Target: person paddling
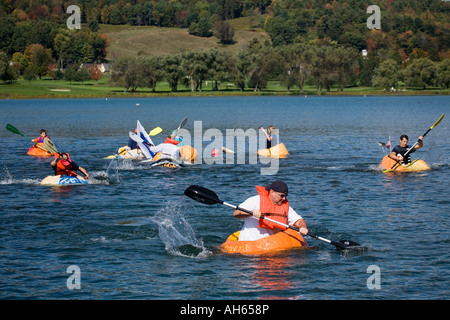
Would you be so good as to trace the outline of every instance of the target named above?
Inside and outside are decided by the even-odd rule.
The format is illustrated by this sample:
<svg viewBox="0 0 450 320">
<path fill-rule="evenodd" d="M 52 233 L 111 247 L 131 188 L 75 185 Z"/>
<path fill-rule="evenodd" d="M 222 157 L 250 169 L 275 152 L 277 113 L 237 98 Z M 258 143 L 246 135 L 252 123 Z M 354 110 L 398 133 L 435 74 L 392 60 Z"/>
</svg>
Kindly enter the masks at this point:
<svg viewBox="0 0 450 320">
<path fill-rule="evenodd" d="M 149 149 L 152 153 L 157 154 L 155 155 L 160 154 L 160 157 L 157 159 L 171 159 L 180 160 L 181 158 L 181 154 L 179 149 L 177 146 L 180 142 L 174 139 L 176 138 L 175 134 L 171 133 L 166 139 L 164 142 L 156 146 L 150 146 Z M 156 155 L 153 159 L 155 160 Z"/>
<path fill-rule="evenodd" d="M 402 164 L 407 164 L 411 162 L 410 154 L 423 147 L 423 136 L 418 137 L 419 143 L 415 145 L 413 149 L 408 152 L 408 151 L 411 147 L 407 145 L 408 141 L 409 140 L 407 135 L 404 134 L 400 136 L 400 144 L 395 147 L 392 151 L 390 155 L 391 158 L 398 161 L 401 161 Z M 405 155 L 406 153 L 406 157 L 405 159 Z"/>
<path fill-rule="evenodd" d="M 38 138 L 34 139 L 32 139 L 32 142 L 38 143 L 42 143 L 42 144 L 44 143 L 44 139 L 46 138 L 50 139 L 49 138 L 45 129 L 41 129 L 40 132 L 40 136 Z"/>
<path fill-rule="evenodd" d="M 132 150 L 137 149 L 139 148 L 137 142 L 130 138 L 128 142 L 127 146 L 129 149 L 127 150 Z M 135 134 L 137 134 L 137 127 L 134 131 Z"/>
<path fill-rule="evenodd" d="M 244 224 L 240 232 L 239 241 L 251 241 L 260 239 L 287 229 L 280 225 L 261 218 L 262 215 L 285 224 L 297 226 L 301 235 L 308 235 L 308 230 L 307 225 L 304 219 L 290 207 L 287 197 L 288 193 L 288 187 L 283 181 L 278 180 L 265 187 L 261 186 L 256 186 L 258 195 L 249 198 L 237 207 L 254 212 L 253 215 L 236 209 L 233 214 L 237 219 L 244 219 Z"/>
<path fill-rule="evenodd" d="M 71 160 L 69 154 L 67 153 L 55 153 L 55 159 L 51 162 L 51 166 L 52 166 L 55 172 L 55 175 L 59 175 L 63 176 L 65 175 L 73 177 L 75 177 L 78 175 L 74 172 L 76 171 L 80 171 L 84 174 L 86 179 L 90 179 L 90 176 L 85 169 L 81 167 Z"/>
<path fill-rule="evenodd" d="M 266 132 L 262 125 L 260 128 L 264 133 L 266 136 L 266 149 L 270 149 L 273 145 L 274 146 L 278 144 L 278 139 L 276 135 L 274 133 L 275 127 L 272 125 L 271 124 L 268 128 L 268 132 Z"/>
</svg>

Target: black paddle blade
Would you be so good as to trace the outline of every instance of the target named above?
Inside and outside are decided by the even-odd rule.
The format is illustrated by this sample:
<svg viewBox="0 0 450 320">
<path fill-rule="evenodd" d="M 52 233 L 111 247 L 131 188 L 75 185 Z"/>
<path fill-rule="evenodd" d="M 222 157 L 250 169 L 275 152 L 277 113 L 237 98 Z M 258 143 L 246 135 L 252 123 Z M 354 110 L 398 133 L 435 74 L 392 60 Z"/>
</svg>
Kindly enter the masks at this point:
<svg viewBox="0 0 450 320">
<path fill-rule="evenodd" d="M 210 205 L 218 203 L 222 203 L 222 202 L 214 192 L 206 188 L 196 185 L 190 185 L 184 192 L 185 195 L 196 201 L 206 204 Z"/>
<path fill-rule="evenodd" d="M 179 129 L 181 129 L 186 123 L 188 119 L 188 117 L 187 117 L 183 119 L 178 128 Z"/>
<path fill-rule="evenodd" d="M 362 251 L 368 249 L 355 242 L 350 240 L 339 240 L 341 241 L 337 242 L 343 246 L 336 247 L 343 250 L 357 250 Z"/>
</svg>

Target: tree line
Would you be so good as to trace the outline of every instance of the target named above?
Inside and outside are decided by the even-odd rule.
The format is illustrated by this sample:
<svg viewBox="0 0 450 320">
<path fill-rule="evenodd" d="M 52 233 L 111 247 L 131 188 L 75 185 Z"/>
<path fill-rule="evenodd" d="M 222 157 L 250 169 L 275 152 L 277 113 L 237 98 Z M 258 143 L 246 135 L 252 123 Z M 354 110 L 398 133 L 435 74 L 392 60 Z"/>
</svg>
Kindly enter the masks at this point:
<svg viewBox="0 0 450 320">
<path fill-rule="evenodd" d="M 278 80 L 286 87 L 288 92 L 297 87 L 301 93 L 305 84 L 315 85 L 317 92 L 330 91 L 333 86 L 342 92 L 346 86 L 354 86 L 364 84 L 387 90 L 399 88 L 399 81 L 403 81 L 407 86 L 423 88 L 439 86 L 448 89 L 450 81 L 450 60 L 446 59 L 437 64 L 426 58 L 413 59 L 404 69 L 394 60 L 390 59 L 376 66 L 374 57 L 370 56 L 363 57 L 356 49 L 330 44 L 313 45 L 303 44 L 280 46 L 275 48 L 259 43 L 255 40 L 247 50 L 240 51 L 237 55 L 216 50 L 188 52 L 163 56 L 143 55 L 118 59 L 111 64 L 111 84 L 129 91 L 135 91 L 139 88 L 151 88 L 154 92 L 158 82 L 167 81 L 172 91 L 176 92 L 179 86 L 184 86 L 193 92 L 202 91 L 204 82 L 210 82 L 212 90 L 218 90 L 218 83 L 231 82 L 242 91 L 249 89 L 259 92 L 266 87 L 269 80 Z"/>
<path fill-rule="evenodd" d="M 181 85 L 193 91 L 202 91 L 205 82 L 210 81 L 212 90 L 218 90 L 219 83 L 232 83 L 241 91 L 249 90 L 260 91 L 266 87 L 269 80 L 277 80 L 286 87 L 288 92 L 295 88 L 302 92 L 305 84 L 314 85 L 318 93 L 335 87 L 342 92 L 346 86 L 371 86 L 386 90 L 398 89 L 400 80 L 405 86 L 414 88 L 439 87 L 448 90 L 450 83 L 450 58 L 437 63 L 427 58 L 417 57 L 410 60 L 406 64 L 402 64 L 393 59 L 388 59 L 379 63 L 373 55 L 362 56 L 356 49 L 340 46 L 334 43 L 306 44 L 296 44 L 274 47 L 254 40 L 247 49 L 236 54 L 212 49 L 208 51 L 193 51 L 163 56 L 147 55 L 119 58 L 110 64 L 110 85 L 118 87 L 122 87 L 127 91 L 136 91 L 143 88 L 150 88 L 154 92 L 159 82 L 166 81 L 174 93 Z M 12 57 L 16 63 L 11 64 L 6 54 L 0 51 L 0 79 L 6 82 L 17 79 L 19 74 L 17 64 L 28 66 L 24 69 L 23 78 L 30 81 L 36 77 L 48 75 L 55 79 L 79 82 L 99 79 L 101 75 L 96 67 L 80 69 L 78 64 L 74 64 L 62 71 L 52 61 L 50 50 L 35 44 L 27 47 L 24 54 L 17 53 Z"/>
</svg>

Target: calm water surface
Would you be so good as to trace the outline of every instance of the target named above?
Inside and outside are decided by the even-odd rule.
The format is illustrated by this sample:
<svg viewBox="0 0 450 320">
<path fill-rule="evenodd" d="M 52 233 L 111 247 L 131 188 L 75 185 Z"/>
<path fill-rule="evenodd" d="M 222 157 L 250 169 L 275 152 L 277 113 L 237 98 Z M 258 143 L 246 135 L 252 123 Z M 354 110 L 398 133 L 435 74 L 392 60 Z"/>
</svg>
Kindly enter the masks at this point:
<svg viewBox="0 0 450 320">
<path fill-rule="evenodd" d="M 402 133 L 408 134 L 412 143 L 430 127 L 442 114 L 450 111 L 450 97 L 243 97 L 51 100 L 0 100 L 0 163 L 0 299 L 306 299 L 447 299 L 450 291 L 449 219 L 450 205 L 449 194 L 450 152 L 449 115 L 424 138 L 424 147 L 412 156 L 423 159 L 432 167 L 431 171 L 398 175 L 385 175 L 376 168 L 386 151 L 377 144 L 392 138 L 394 145 Z M 280 129 L 280 138 L 290 152 L 288 158 L 280 160 L 278 173 L 274 176 L 260 175 L 261 162 L 242 164 L 233 163 L 199 164 L 175 171 L 153 168 L 138 162 L 103 159 L 128 142 L 128 132 L 134 129 L 138 119 L 148 131 L 160 125 L 165 131 L 153 139 L 156 144 L 162 142 L 165 134 L 176 128 L 186 115 L 189 119 L 185 128 L 193 133 L 195 121 L 201 121 L 202 130 L 216 128 L 225 134 L 226 129 L 255 129 L 272 124 Z M 182 193 L 192 183 L 214 190 L 221 199 L 237 205 L 256 193 L 254 186 L 267 184 L 275 179 L 283 179 L 289 184 L 289 202 L 307 221 L 310 232 L 333 240 L 350 239 L 369 247 L 366 252 L 348 253 L 338 251 L 331 245 L 309 238 L 310 249 L 265 256 L 222 255 L 217 249 L 227 236 L 241 227 L 241 222 L 232 217 L 232 210 L 220 205 L 208 206 L 192 201 Z M 25 155 L 31 144 L 28 140 L 5 129 L 8 122 L 30 138 L 36 138 L 44 127 L 59 150 L 66 151 L 94 177 L 89 185 L 57 187 L 40 186 L 39 182 L 52 171 L 48 160 Z M 67 289 L 67 267 L 77 265 L 81 272 L 81 289 Z M 369 289 L 372 273 L 366 272 L 371 265 L 379 268 L 380 289 Z M 209 140 L 203 142 L 203 148 L 208 148 Z"/>
</svg>

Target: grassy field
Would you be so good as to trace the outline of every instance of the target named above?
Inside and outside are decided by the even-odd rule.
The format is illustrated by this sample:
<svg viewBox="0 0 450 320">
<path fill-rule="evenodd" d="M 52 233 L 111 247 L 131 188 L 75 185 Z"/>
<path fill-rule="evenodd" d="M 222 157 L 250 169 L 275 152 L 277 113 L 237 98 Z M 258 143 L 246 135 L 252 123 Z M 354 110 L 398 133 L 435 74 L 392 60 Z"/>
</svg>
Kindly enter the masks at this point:
<svg viewBox="0 0 450 320">
<path fill-rule="evenodd" d="M 110 40 L 110 46 L 107 57 L 108 60 L 113 60 L 123 56 L 135 56 L 139 53 L 159 55 L 175 54 L 186 51 L 215 49 L 235 53 L 247 47 L 248 43 L 255 38 L 262 43 L 270 38 L 266 32 L 261 29 L 251 27 L 249 18 L 239 18 L 231 21 L 230 23 L 235 29 L 235 43 L 231 45 L 222 45 L 217 38 L 213 36 L 208 38 L 194 36 L 189 34 L 187 29 L 173 28 L 162 28 L 156 27 L 120 25 L 121 26 L 105 25 L 101 25 L 99 32 L 108 36 Z"/>
</svg>

